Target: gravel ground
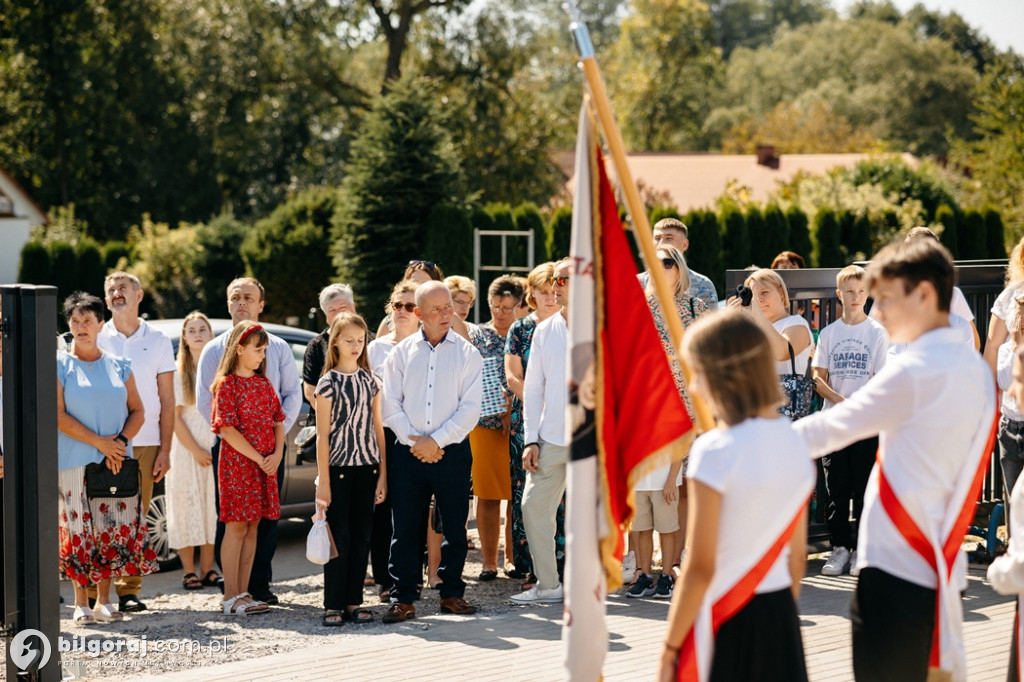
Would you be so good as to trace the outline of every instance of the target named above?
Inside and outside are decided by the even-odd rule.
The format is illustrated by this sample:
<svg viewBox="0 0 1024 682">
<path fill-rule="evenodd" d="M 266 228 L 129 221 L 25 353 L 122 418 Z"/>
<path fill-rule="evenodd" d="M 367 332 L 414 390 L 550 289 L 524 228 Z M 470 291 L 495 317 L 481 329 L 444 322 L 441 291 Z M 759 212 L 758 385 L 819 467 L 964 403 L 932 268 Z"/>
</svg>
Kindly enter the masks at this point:
<svg viewBox="0 0 1024 682">
<path fill-rule="evenodd" d="M 364 605 L 372 611 L 376 620 L 372 624 L 329 627 L 321 625 L 323 590 L 322 569 L 308 562 L 296 565 L 299 575 L 274 582 L 273 589 L 282 602 L 267 614 L 242 617 L 222 615 L 219 593 L 211 588 L 187 593 L 179 587 L 181 570 L 171 572 L 161 583 L 175 587 L 143 597 L 149 611 L 127 615 L 123 623 L 76 626 L 72 621 L 73 607 L 61 605 L 61 633 L 66 643 L 78 649 L 60 654 L 66 672 L 85 679 L 127 679 L 216 665 L 332 643 L 345 638 L 372 636 L 399 627 L 429 627 L 431 618 L 438 613 L 438 592 L 424 589 L 413 625 L 386 625 L 379 622 L 387 607 L 378 600 L 376 587 L 366 588 Z M 481 570 L 480 549 L 469 551 L 465 572 L 467 582 L 466 599 L 479 608 L 476 617 L 486 617 L 521 608 L 510 603 L 507 597 L 520 591 L 522 581 L 509 579 L 501 572 L 497 580 L 481 583 L 476 580 Z M 121 650 L 90 652 L 89 647 L 120 647 Z M 470 538 L 480 545 L 475 530 L 470 530 Z M 294 556 L 297 548 L 289 546 L 288 553 Z M 144 657 L 138 649 L 144 644 L 146 648 Z M 0 667 L 0 679 L 4 679 L 4 671 Z"/>
</svg>

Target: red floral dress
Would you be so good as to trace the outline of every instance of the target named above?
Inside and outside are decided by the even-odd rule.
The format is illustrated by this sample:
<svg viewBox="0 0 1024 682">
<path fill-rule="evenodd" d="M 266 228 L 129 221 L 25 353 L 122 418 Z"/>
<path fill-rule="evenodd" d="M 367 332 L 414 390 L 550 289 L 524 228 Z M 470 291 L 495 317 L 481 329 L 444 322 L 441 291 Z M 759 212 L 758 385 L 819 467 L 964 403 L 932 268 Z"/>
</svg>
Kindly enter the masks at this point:
<svg viewBox="0 0 1024 682">
<path fill-rule="evenodd" d="M 140 498 L 86 498 L 84 466 L 60 472 L 59 535 L 59 568 L 62 575 L 83 587 L 108 579 L 121 576 L 140 576 L 158 571 L 156 552 L 150 546 L 147 524 L 139 519 Z"/>
<path fill-rule="evenodd" d="M 264 375 L 258 374 L 244 378 L 232 373 L 224 378 L 214 397 L 212 428 L 216 434 L 225 426 L 234 427 L 259 453 L 270 456 L 275 448 L 275 424 L 286 420 L 278 398 L 270 382 Z M 264 473 L 256 462 L 239 453 L 225 440 L 221 440 L 218 469 L 218 482 L 220 494 L 219 520 L 223 522 L 246 522 L 268 519 L 280 519 L 280 502 L 276 471 L 269 475 Z"/>
</svg>

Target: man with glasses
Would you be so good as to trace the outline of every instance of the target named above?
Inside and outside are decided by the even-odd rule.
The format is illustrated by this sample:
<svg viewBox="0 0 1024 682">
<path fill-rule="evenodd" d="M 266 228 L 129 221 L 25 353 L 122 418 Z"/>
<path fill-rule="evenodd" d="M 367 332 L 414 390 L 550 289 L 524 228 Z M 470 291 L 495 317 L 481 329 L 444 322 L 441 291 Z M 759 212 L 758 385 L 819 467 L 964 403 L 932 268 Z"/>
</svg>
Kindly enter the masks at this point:
<svg viewBox="0 0 1024 682">
<path fill-rule="evenodd" d="M 523 466 L 527 473 L 522 502 L 523 519 L 537 581 L 533 587 L 510 598 L 516 604 L 555 603 L 563 601 L 563 589 L 558 573 L 554 538 L 556 531 L 556 513 L 566 488 L 566 469 L 569 441 L 567 437 L 565 417 L 567 403 L 566 362 L 568 338 L 567 326 L 571 261 L 566 259 L 556 263 L 551 282 L 553 290 L 563 310 L 538 324 L 532 340 L 529 362 L 524 381 L 524 435 Z"/>
<path fill-rule="evenodd" d="M 664 245 L 673 246 L 684 254 L 689 247 L 688 232 L 686 225 L 679 220 L 672 218 L 665 218 L 657 222 L 653 228 L 653 239 L 656 247 Z M 709 278 L 687 267 L 690 284 L 688 294 L 704 301 L 710 310 L 716 308 L 718 304 L 717 291 Z M 641 284 L 646 291 L 650 278 L 649 270 L 638 275 Z"/>
<path fill-rule="evenodd" d="M 482 390 L 482 357 L 470 343 L 452 331 L 453 306 L 451 295 L 442 281 L 430 281 L 419 286 L 415 292 L 416 312 L 423 328 L 396 345 L 384 363 L 383 420 L 404 447 L 396 447 L 390 462 L 389 482 L 393 524 L 390 571 L 395 584 L 391 592 L 391 605 L 382 622 L 395 623 L 414 618 L 418 584 L 422 569 L 422 548 L 418 540 L 427 521 L 427 506 L 433 494 L 444 530 L 440 567 L 440 612 L 469 616 L 477 609 L 464 600 L 465 583 L 462 576 L 467 551 L 466 520 L 468 516 L 470 477 L 472 460 L 467 436 L 480 419 Z"/>
</svg>

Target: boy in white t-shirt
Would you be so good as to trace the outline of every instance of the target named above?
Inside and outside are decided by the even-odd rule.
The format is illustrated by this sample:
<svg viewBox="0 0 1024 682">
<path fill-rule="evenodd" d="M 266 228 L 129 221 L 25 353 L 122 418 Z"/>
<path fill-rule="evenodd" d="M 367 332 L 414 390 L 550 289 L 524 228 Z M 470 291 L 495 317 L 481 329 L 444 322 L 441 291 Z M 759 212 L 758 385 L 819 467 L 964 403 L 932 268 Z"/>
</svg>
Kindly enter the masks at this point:
<svg viewBox="0 0 1024 682">
<path fill-rule="evenodd" d="M 867 294 L 864 269 L 852 264 L 838 272 L 836 293 L 842 305 L 842 317 L 822 330 L 812 364 L 816 390 L 826 400 L 822 409 L 827 410 L 849 397 L 881 369 L 885 361 L 889 337 L 880 323 L 868 317 L 864 311 Z M 870 437 L 834 452 L 822 459 L 829 500 L 826 517 L 833 552 L 821 571 L 822 575 L 839 576 L 849 568 L 851 575 L 857 575 L 856 552 L 857 529 L 863 508 L 864 493 L 878 447 L 878 437 Z M 854 524 L 849 520 L 852 501 Z"/>
<path fill-rule="evenodd" d="M 965 574 L 961 545 L 966 524 L 976 499 L 995 436 L 996 394 L 992 373 L 978 352 L 959 341 L 949 322 L 954 274 L 952 258 L 943 246 L 923 238 L 883 248 L 868 267 L 868 282 L 877 315 L 893 342 L 909 344 L 900 355 L 888 359 L 881 371 L 851 397 L 832 408 L 797 421 L 793 426 L 805 439 L 814 456 L 823 456 L 864 438 L 879 435 L 879 457 L 869 479 L 861 522 L 857 564 L 860 573 L 851 607 L 854 673 L 857 680 L 926 681 L 931 667 L 942 668 L 956 682 L 967 680 L 963 641 L 960 590 Z"/>
<path fill-rule="evenodd" d="M 678 556 L 680 550 L 675 545 L 676 533 L 679 529 L 678 512 L 679 497 L 678 488 L 682 483 L 681 471 L 684 460 L 661 466 L 640 480 L 634 488 L 635 502 L 635 513 L 630 530 L 635 533 L 637 564 L 640 572 L 635 582 L 627 591 L 626 596 L 636 598 L 652 596 L 662 599 L 670 599 L 673 593 L 674 577 L 671 570 L 672 558 Z M 656 582 L 653 575 L 653 535 L 655 530 L 659 533 L 663 562 L 662 572 Z"/>
</svg>

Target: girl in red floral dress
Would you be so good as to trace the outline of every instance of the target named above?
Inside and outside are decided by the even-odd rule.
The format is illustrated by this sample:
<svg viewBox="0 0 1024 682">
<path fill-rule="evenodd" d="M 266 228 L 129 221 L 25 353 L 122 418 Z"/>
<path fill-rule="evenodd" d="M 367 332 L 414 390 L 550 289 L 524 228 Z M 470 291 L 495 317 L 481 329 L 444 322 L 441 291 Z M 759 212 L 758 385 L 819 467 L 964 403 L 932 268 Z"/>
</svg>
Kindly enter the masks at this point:
<svg viewBox="0 0 1024 682">
<path fill-rule="evenodd" d="M 285 432 L 283 423 L 285 418 L 275 391 L 265 375 L 265 356 L 269 338 L 262 326 L 245 320 L 233 328 L 212 385 L 213 405 L 212 430 L 222 438 L 217 476 L 220 493 L 219 519 L 226 524 L 221 556 L 224 579 L 223 613 L 231 615 L 244 615 L 267 612 L 268 604 L 253 599 L 242 587 L 248 585 L 256 544 L 258 523 L 262 519 L 280 519 L 280 503 L 276 472 L 283 455 Z"/>
</svg>

